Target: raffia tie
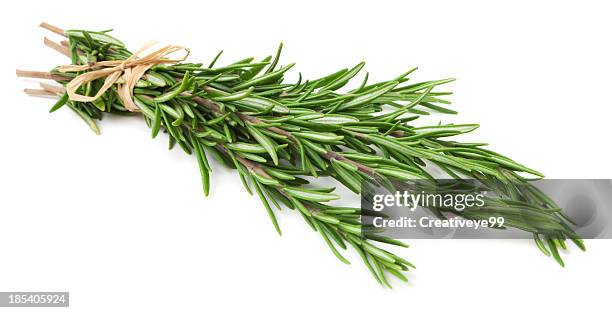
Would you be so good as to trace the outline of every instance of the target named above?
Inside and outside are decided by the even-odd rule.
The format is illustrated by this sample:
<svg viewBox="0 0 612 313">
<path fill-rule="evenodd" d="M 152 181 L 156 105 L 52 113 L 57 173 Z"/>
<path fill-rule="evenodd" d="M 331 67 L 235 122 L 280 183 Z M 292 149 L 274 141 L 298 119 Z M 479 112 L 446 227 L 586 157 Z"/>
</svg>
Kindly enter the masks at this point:
<svg viewBox="0 0 612 313">
<path fill-rule="evenodd" d="M 100 97 L 115 83 L 121 78 L 122 82 L 118 86 L 118 96 L 126 109 L 132 112 L 138 112 L 139 110 L 133 100 L 133 90 L 136 84 L 143 75 L 153 66 L 160 64 L 174 64 L 183 61 L 188 57 L 190 50 L 182 46 L 168 45 L 156 50 L 141 58 L 138 57 L 141 53 L 155 45 L 157 41 L 149 41 L 131 56 L 125 60 L 121 60 L 94 62 L 84 65 L 67 65 L 59 67 L 59 72 L 74 72 L 92 70 L 78 76 L 70 81 L 66 86 L 66 91 L 70 100 L 81 102 L 92 102 Z M 105 77 L 104 84 L 94 96 L 86 96 L 76 92 L 82 86 L 90 82 Z M 167 56 L 173 53 L 182 50 L 186 52 L 184 56 L 178 59 L 168 59 Z"/>
</svg>

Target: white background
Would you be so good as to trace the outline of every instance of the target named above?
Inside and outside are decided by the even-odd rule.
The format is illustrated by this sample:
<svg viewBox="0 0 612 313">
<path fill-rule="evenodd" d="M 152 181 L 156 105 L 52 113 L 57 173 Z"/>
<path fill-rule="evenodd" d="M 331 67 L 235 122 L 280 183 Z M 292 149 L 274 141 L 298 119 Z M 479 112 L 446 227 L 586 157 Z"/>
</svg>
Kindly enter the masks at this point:
<svg viewBox="0 0 612 313">
<path fill-rule="evenodd" d="M 133 49 L 150 39 L 187 46 L 193 50 L 191 60 L 208 62 L 220 48 L 226 50 L 221 63 L 249 56 L 262 57 L 273 52 L 281 39 L 287 47 L 281 63 L 298 62 L 297 69 L 312 78 L 366 60 L 373 79 L 388 79 L 416 65 L 421 69 L 413 76 L 417 81 L 455 76 L 459 80 L 446 88 L 457 92 L 451 98 L 460 116 L 431 116 L 428 121 L 446 120 L 481 123 L 481 129 L 466 139 L 490 142 L 495 149 L 554 178 L 612 178 L 610 139 L 611 9 L 604 2 L 586 1 L 375 1 L 338 3 L 330 1 L 258 1 L 240 3 L 229 1 L 168 2 L 102 1 L 17 1 L 4 9 L 0 20 L 3 28 L 0 179 L 0 291 L 71 291 L 71 308 L 52 310 L 79 312 L 210 312 L 234 310 L 281 311 L 449 310 L 496 311 L 536 310 L 569 311 L 608 306 L 612 242 L 605 240 L 587 241 L 587 254 L 573 248 L 565 257 L 567 268 L 559 267 L 527 241 L 410 241 L 411 247 L 398 252 L 417 265 L 408 285 L 395 282 L 393 291 L 378 287 L 355 255 L 348 253 L 352 266 L 341 264 L 294 212 L 282 212 L 279 217 L 284 234 L 278 238 L 257 198 L 248 196 L 234 173 L 215 164 L 211 197 L 202 198 L 197 163 L 178 149 L 168 152 L 164 138 L 152 140 L 141 118 L 106 118 L 101 124 L 103 135 L 96 136 L 67 108 L 48 115 L 52 100 L 26 97 L 20 90 L 35 87 L 35 80 L 15 79 L 14 68 L 45 70 L 68 61 L 42 45 L 42 36 L 57 37 L 37 27 L 42 20 L 65 28 L 116 29 L 115 34 Z M 22 309 L 18 312 L 41 312 L 49 309 Z"/>
</svg>

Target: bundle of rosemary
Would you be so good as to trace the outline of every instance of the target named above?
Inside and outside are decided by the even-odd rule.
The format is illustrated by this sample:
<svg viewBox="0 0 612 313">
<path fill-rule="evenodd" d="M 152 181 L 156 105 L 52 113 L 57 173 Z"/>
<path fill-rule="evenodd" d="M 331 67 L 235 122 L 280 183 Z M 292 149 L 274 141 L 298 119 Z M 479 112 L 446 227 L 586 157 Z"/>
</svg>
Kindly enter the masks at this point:
<svg viewBox="0 0 612 313">
<path fill-rule="evenodd" d="M 42 27 L 67 38 L 59 44 L 45 38 L 46 45 L 70 57 L 72 65 L 56 67 L 49 72 L 17 71 L 18 76 L 51 79 L 62 85 L 41 84 L 42 89 L 25 89 L 29 95 L 59 97 L 51 112 L 65 106 L 81 117 L 94 132 L 100 133 L 96 123 L 105 113 L 130 115 L 141 113 L 154 138 L 162 131 L 168 134 L 170 148 L 177 145 L 188 154 L 195 154 L 199 166 L 204 194 L 209 194 L 211 168 L 207 154 L 217 156 L 221 162 L 237 171 L 247 191 L 258 194 L 277 232 L 281 233 L 274 208 L 288 207 L 302 216 L 305 222 L 319 234 L 337 258 L 348 264 L 339 250 L 352 246 L 378 282 L 388 286 L 387 273 L 406 281 L 403 272 L 414 266 L 410 262 L 379 247 L 376 243 L 407 246 L 397 240 L 362 231 L 360 216 L 370 214 L 359 208 L 341 207 L 327 203 L 338 198 L 333 188 L 308 188 L 308 177 L 330 176 L 357 194 L 367 183 L 393 188 L 390 180 L 433 179 L 434 170 L 443 170 L 449 177 L 500 183 L 496 190 L 500 201 L 486 210 L 445 211 L 440 217 L 455 214 L 471 220 L 503 216 L 507 225 L 533 233 L 534 241 L 544 254 L 551 255 L 563 266 L 558 250 L 566 248 L 565 242 L 568 238 L 583 250 L 585 246 L 568 225 L 570 221 L 554 203 L 535 188 L 516 187 L 512 182 L 526 182 L 525 174 L 543 177 L 540 173 L 485 148 L 484 144 L 452 141 L 446 138 L 474 131 L 477 124 L 412 126 L 410 122 L 432 111 L 450 114 L 457 113 L 444 106 L 450 103 L 442 98 L 452 93 L 433 90 L 453 79 L 408 83 L 412 69 L 388 81 L 369 83 L 367 73 L 358 88 L 344 92 L 339 91 L 363 69 L 364 63 L 312 80 L 304 80 L 301 74 L 295 83 L 284 82 L 284 74 L 295 65 L 278 66 L 282 45 L 275 54 L 258 61 L 248 58 L 223 66 L 215 66 L 221 52 L 208 64 L 184 62 L 186 56 L 177 60 L 168 59 L 166 55 L 186 48 L 167 46 L 143 57 L 126 49 L 125 45 L 106 31 L 65 30 L 43 23 Z"/>
</svg>

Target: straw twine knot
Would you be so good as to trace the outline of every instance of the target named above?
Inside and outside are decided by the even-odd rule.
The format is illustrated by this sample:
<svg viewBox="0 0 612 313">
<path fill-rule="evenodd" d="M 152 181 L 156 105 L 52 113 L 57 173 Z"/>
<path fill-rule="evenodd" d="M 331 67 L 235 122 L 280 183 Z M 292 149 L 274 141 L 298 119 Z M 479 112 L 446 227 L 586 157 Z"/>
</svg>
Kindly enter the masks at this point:
<svg viewBox="0 0 612 313">
<path fill-rule="evenodd" d="M 70 100 L 81 102 L 90 102 L 94 101 L 100 97 L 114 84 L 120 79 L 117 90 L 118 97 L 126 109 L 132 112 L 138 112 L 139 110 L 133 99 L 133 90 L 136 84 L 145 73 L 152 67 L 159 64 L 175 64 L 183 61 L 188 57 L 190 50 L 182 46 L 168 45 L 156 50 L 141 58 L 138 57 L 141 53 L 155 45 L 157 41 L 149 41 L 131 56 L 127 59 L 121 60 L 94 62 L 84 65 L 67 65 L 59 67 L 59 72 L 73 72 L 88 71 L 71 80 L 66 86 L 66 91 Z M 90 82 L 105 77 L 104 84 L 94 96 L 88 96 L 77 93 L 77 90 L 82 86 Z M 166 58 L 169 54 L 182 50 L 186 52 L 184 56 L 178 59 L 170 59 Z"/>
</svg>

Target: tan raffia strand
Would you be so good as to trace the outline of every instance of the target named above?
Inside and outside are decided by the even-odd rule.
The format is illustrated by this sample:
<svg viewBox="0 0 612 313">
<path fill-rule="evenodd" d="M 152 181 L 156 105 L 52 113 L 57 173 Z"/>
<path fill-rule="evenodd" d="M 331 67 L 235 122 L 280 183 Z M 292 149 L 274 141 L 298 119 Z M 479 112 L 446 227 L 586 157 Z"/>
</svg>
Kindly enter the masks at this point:
<svg viewBox="0 0 612 313">
<path fill-rule="evenodd" d="M 172 45 L 168 45 L 157 50 L 141 58 L 137 58 L 139 54 L 155 45 L 156 41 L 150 41 L 145 44 L 129 58 L 125 60 L 95 62 L 84 65 L 70 65 L 60 66 L 58 70 L 61 72 L 77 72 L 101 68 L 99 69 L 84 73 L 71 80 L 66 86 L 66 91 L 70 100 L 81 102 L 91 102 L 97 99 L 101 96 L 114 84 L 121 78 L 123 82 L 119 85 L 117 94 L 126 109 L 132 112 L 139 112 L 138 108 L 132 99 L 133 95 L 133 89 L 138 81 L 152 66 L 160 64 L 169 64 L 178 63 L 185 60 L 189 54 L 189 49 L 180 46 Z M 89 82 L 106 77 L 103 85 L 94 96 L 87 96 L 76 93 L 81 86 Z M 186 52 L 182 58 L 176 59 L 167 59 L 166 56 L 181 50 Z"/>
</svg>

